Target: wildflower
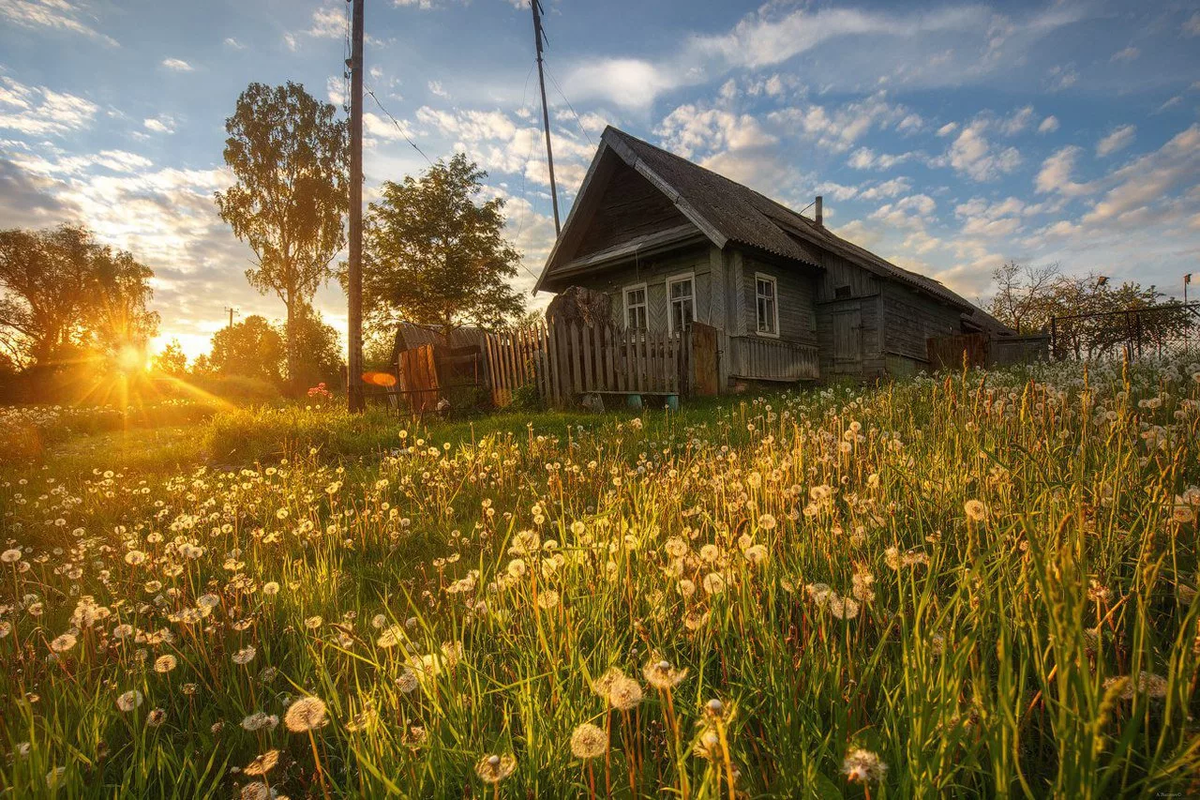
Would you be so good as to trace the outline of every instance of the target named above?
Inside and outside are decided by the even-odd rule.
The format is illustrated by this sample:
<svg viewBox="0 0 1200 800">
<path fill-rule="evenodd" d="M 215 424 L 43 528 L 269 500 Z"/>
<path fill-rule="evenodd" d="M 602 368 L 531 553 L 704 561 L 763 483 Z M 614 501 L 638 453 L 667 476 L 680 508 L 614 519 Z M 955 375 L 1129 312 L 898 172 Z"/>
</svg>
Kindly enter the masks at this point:
<svg viewBox="0 0 1200 800">
<path fill-rule="evenodd" d="M 686 676 L 689 671 L 685 668 L 680 670 L 673 667 L 670 662 L 664 659 L 656 660 L 653 655 L 651 659 L 644 667 L 643 674 L 648 683 L 655 688 L 661 690 L 669 689 L 679 684 Z"/>
<path fill-rule="evenodd" d="M 408 694 L 416 690 L 419 685 L 419 680 L 415 672 L 409 668 L 405 668 L 395 681 L 397 687 L 403 694 Z"/>
<path fill-rule="evenodd" d="M 854 749 L 848 753 L 843 762 L 842 771 L 849 781 L 866 783 L 882 781 L 887 771 L 887 766 L 875 753 L 861 749 Z"/>
<path fill-rule="evenodd" d="M 248 765 L 243 770 L 244 774 L 252 776 L 265 776 L 277 765 L 280 753 L 277 749 L 273 749 L 259 755 Z"/>
<path fill-rule="evenodd" d="M 608 738 L 604 730 L 590 723 L 582 723 L 574 729 L 570 742 L 571 751 L 576 758 L 587 760 L 603 756 L 608 746 Z"/>
<path fill-rule="evenodd" d="M 66 771 L 66 767 L 54 767 L 47 772 L 45 776 L 46 787 L 52 790 L 57 788 L 61 782 Z"/>
<path fill-rule="evenodd" d="M 131 550 L 125 554 L 124 560 L 131 566 L 137 566 L 143 564 L 147 559 L 147 555 L 143 552 L 139 550 Z"/>
<path fill-rule="evenodd" d="M 765 531 L 773 530 L 777 524 L 776 518 L 770 514 L 761 514 L 758 520 L 758 524 L 761 529 Z"/>
<path fill-rule="evenodd" d="M 177 660 L 175 656 L 169 654 L 165 654 L 156 659 L 154 666 L 154 670 L 159 673 L 168 673 L 175 669 L 177 665 Z"/>
<path fill-rule="evenodd" d="M 51 651 L 55 653 L 63 653 L 73 648 L 77 642 L 76 637 L 69 633 L 64 633 L 50 642 L 49 646 Z"/>
<path fill-rule="evenodd" d="M 146 726 L 153 728 L 161 726 L 165 722 L 166 716 L 166 711 L 161 708 L 155 708 L 150 711 L 146 720 Z"/>
<path fill-rule="evenodd" d="M 988 514 L 988 510 L 985 504 L 976 499 L 970 499 L 964 505 L 964 510 L 967 516 L 971 521 L 978 522 L 985 520 Z"/>
<path fill-rule="evenodd" d="M 285 715 L 284 722 L 290 732 L 297 733 L 303 733 L 325 726 L 328 721 L 326 715 L 327 710 L 324 702 L 318 698 L 310 696 L 299 699 L 289 707 Z"/>
<path fill-rule="evenodd" d="M 21 559 L 21 552 L 19 549 L 11 548 L 0 553 L 0 562 L 11 564 L 15 563 Z"/>
<path fill-rule="evenodd" d="M 259 711 L 245 717 L 241 723 L 241 727 L 246 730 L 252 732 L 263 730 L 272 730 L 277 726 L 279 721 L 277 716 L 273 715 L 269 715 L 261 711 Z"/>
<path fill-rule="evenodd" d="M 136 690 L 128 690 L 117 697 L 117 705 L 120 710 L 124 712 L 128 712 L 136 709 L 143 703 L 143 696 L 141 692 Z"/>
<path fill-rule="evenodd" d="M 253 646 L 246 646 L 233 654 L 231 658 L 234 663 L 240 665 L 246 665 L 256 657 L 256 648 Z"/>
<path fill-rule="evenodd" d="M 550 610 L 558 606 L 560 602 L 560 596 L 558 592 L 553 590 L 544 590 L 538 596 L 538 606 L 544 610 Z"/>
<path fill-rule="evenodd" d="M 277 595 L 280 590 L 280 583 L 273 581 L 269 581 L 262 586 L 262 594 L 269 597 Z"/>
<path fill-rule="evenodd" d="M 620 711 L 628 711 L 633 709 L 641 702 L 643 695 L 641 686 L 634 680 L 621 675 L 613 683 L 608 694 L 609 701 L 613 707 Z"/>
<path fill-rule="evenodd" d="M 846 597 L 842 597 L 836 594 L 832 594 L 829 598 L 828 605 L 831 614 L 839 619 L 847 620 L 857 618 L 859 611 L 859 604 L 856 600 Z"/>
<path fill-rule="evenodd" d="M 717 595 L 723 592 L 725 588 L 725 579 L 721 574 L 714 572 L 706 575 L 702 582 L 703 587 L 706 593 L 710 595 Z"/>
<path fill-rule="evenodd" d="M 753 544 L 744 551 L 744 555 L 747 561 L 752 565 L 758 565 L 762 563 L 767 559 L 768 551 L 764 545 L 760 544 Z"/>
<path fill-rule="evenodd" d="M 517 761 L 514 756 L 510 754 L 492 755 L 485 756 L 478 761 L 475 768 L 477 774 L 485 783 L 494 784 L 498 783 L 512 774 L 515 770 Z"/>
<path fill-rule="evenodd" d="M 321 627 L 323 620 L 321 616 L 313 616 L 305 619 L 305 627 L 311 630 L 314 630 Z"/>
</svg>

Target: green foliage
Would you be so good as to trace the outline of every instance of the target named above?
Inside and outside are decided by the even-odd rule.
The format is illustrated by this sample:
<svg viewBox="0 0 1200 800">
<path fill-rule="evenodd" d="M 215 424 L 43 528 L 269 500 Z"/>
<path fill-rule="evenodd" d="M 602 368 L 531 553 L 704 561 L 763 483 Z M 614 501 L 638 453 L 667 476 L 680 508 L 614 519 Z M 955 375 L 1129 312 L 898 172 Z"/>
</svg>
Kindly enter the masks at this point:
<svg viewBox="0 0 1200 800">
<path fill-rule="evenodd" d="M 302 305 L 293 322 L 294 349 L 296 361 L 291 379 L 295 385 L 306 388 L 313 387 L 322 382 L 332 389 L 342 384 L 342 360 L 339 332 L 332 326 L 325 324 L 320 313 L 308 305 Z"/>
<path fill-rule="evenodd" d="M 187 357 L 177 339 L 172 339 L 162 350 L 153 357 L 153 368 L 157 371 L 176 378 L 183 378 L 187 373 Z"/>
<path fill-rule="evenodd" d="M 513 392 L 510 407 L 511 411 L 537 411 L 544 408 L 544 403 L 540 392 L 535 384 L 525 384 L 516 388 Z"/>
<path fill-rule="evenodd" d="M 63 225 L 53 229 L 37 231 L 0 230 L 0 344 L 20 365 L 46 367 L 112 354 L 128 346 L 142 347 L 157 330 L 159 316 L 146 308 L 153 294 L 148 282 L 154 273 L 126 251 L 116 251 L 97 242 L 91 232 L 82 226 Z"/>
<path fill-rule="evenodd" d="M 256 379 L 276 385 L 282 383 L 282 371 L 285 353 L 284 339 L 262 316 L 252 315 L 241 322 L 221 329 L 213 336 L 211 354 L 205 366 L 221 376 L 239 376 Z"/>
<path fill-rule="evenodd" d="M 440 161 L 417 179 L 407 175 L 402 182 L 384 182 L 381 201 L 370 204 L 364 246 L 364 303 L 378 320 L 402 320 L 447 328 L 467 323 L 498 325 L 522 312 L 524 301 L 508 282 L 517 272 L 521 255 L 503 238 L 503 198 L 496 198 L 480 203 L 479 196 L 486 174 L 460 152 L 448 162 Z"/>
<path fill-rule="evenodd" d="M 258 260 L 245 276 L 261 293 L 274 292 L 286 305 L 289 377 L 296 379 L 301 356 L 293 326 L 319 286 L 331 276 L 330 263 L 344 243 L 343 219 L 348 209 L 347 165 L 348 161 L 347 121 L 337 119 L 334 105 L 319 102 L 305 91 L 302 85 L 289 82 L 276 88 L 253 82 L 239 97 L 234 115 L 226 120 L 227 139 L 223 157 L 237 179 L 235 185 L 215 196 L 220 215 L 253 250 Z"/>
<path fill-rule="evenodd" d="M 293 407 L 225 412 L 191 433 L 210 435 L 211 459 L 175 466 L 104 449 L 32 469 L 0 464 L 0 502 L 14 555 L 0 562 L 0 714 L 6 785 L 14 796 L 45 796 L 48 776 L 64 796 L 246 796 L 579 797 L 1116 797 L 1196 794 L 1200 762 L 1197 688 L 1200 648 L 1196 514 L 1200 501 L 1200 365 L 1184 362 L 1102 366 L 1030 365 L 1017 372 L 968 372 L 868 389 L 849 387 L 693 402 L 676 413 L 508 413 L 471 421 L 398 420 L 381 409 L 362 417 Z M 285 718 L 302 695 L 322 700 L 326 723 L 308 730 Z M 598 726 L 590 761 L 574 752 L 572 735 L 583 722 Z M 280 757 L 264 782 L 244 769 L 266 753 Z M 625 674 L 622 693 L 597 680 L 613 667 Z M 256 712 L 280 718 L 253 731 Z"/>
</svg>

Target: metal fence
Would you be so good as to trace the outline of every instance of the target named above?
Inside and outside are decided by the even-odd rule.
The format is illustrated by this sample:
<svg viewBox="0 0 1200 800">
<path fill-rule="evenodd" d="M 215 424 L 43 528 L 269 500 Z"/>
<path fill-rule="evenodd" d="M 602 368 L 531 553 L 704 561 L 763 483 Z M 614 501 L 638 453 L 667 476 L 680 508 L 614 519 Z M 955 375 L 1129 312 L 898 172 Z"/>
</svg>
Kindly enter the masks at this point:
<svg viewBox="0 0 1200 800">
<path fill-rule="evenodd" d="M 1101 360 L 1111 358 L 1134 358 L 1149 355 L 1162 355 L 1200 348 L 1200 304 L 1177 303 L 1135 309 L 1056 316 L 1050 320 L 1051 356 L 1057 360 Z"/>
</svg>

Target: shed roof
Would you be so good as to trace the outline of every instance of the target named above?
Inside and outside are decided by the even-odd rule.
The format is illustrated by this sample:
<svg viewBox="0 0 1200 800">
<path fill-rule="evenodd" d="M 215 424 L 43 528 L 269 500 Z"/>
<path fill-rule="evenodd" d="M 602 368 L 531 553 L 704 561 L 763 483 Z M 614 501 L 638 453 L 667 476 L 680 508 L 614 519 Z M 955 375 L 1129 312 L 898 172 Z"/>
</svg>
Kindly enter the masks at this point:
<svg viewBox="0 0 1200 800">
<path fill-rule="evenodd" d="M 745 186 L 610 126 L 603 133 L 600 147 L 580 190 L 576 206 L 580 205 L 601 160 L 610 152 L 643 175 L 661 191 L 719 248 L 733 242 L 816 266 L 822 265 L 815 249 L 824 248 L 875 274 L 894 280 L 972 314 L 978 311 L 977 307 L 936 280 L 902 268 L 833 233 L 822 225 Z M 563 232 L 550 255 L 538 283 L 538 288 L 558 263 L 559 248 L 577 214 L 574 206 Z"/>
</svg>

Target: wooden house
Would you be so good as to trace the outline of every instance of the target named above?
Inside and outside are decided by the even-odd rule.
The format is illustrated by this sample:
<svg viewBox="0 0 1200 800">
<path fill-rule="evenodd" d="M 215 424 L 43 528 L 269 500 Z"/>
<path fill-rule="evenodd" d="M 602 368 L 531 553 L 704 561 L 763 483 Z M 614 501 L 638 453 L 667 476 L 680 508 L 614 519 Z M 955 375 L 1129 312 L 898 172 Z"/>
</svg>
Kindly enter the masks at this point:
<svg viewBox="0 0 1200 800">
<path fill-rule="evenodd" d="M 910 374 L 928 367 L 927 339 L 975 332 L 1001 338 L 1014 332 L 937 281 L 897 266 L 829 231 L 823 224 L 821 198 L 816 198 L 814 218 L 806 217 L 742 185 L 609 126 L 605 132 L 565 224 L 537 284 L 537 290 L 560 292 L 573 284 L 609 294 L 615 323 L 627 328 L 675 332 L 699 322 L 717 329 L 719 386 L 727 387 L 741 380 L 794 381 L 844 376 L 862 378 Z"/>
</svg>

